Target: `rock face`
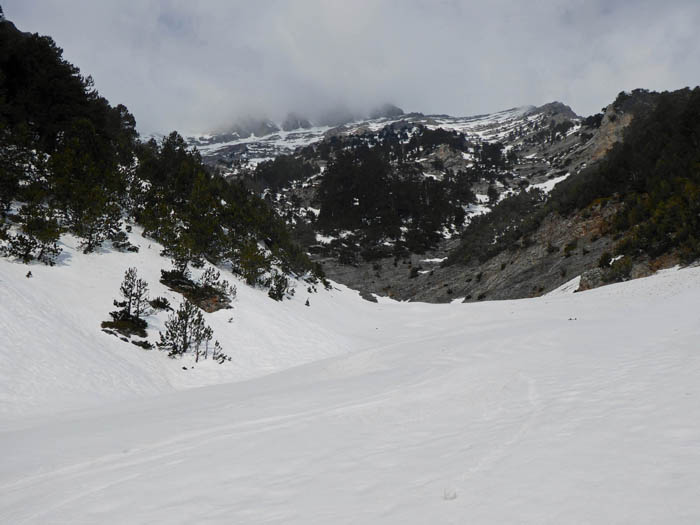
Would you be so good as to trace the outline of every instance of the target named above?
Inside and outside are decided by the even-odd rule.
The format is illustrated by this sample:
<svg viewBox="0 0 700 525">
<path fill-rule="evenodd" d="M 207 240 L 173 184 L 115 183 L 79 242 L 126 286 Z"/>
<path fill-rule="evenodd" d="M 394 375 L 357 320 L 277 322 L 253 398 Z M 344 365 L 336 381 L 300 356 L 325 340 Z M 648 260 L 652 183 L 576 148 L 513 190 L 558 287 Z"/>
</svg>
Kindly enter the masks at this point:
<svg viewBox="0 0 700 525">
<path fill-rule="evenodd" d="M 559 116 L 566 119 L 578 119 L 580 118 L 569 106 L 557 101 L 552 102 L 533 109 L 532 113 L 539 113 L 551 116 Z"/>
<path fill-rule="evenodd" d="M 615 144 L 623 139 L 623 133 L 625 129 L 631 122 L 633 118 L 633 113 L 623 113 L 618 111 L 612 104 L 605 109 L 598 133 L 594 136 L 591 157 L 591 162 L 595 162 L 605 156 Z"/>
<path fill-rule="evenodd" d="M 463 136 L 473 147 L 461 150 L 453 148 L 448 141 L 424 152 L 416 162 L 423 177 L 441 180 L 448 169 L 453 173 L 468 173 L 485 143 L 501 142 L 505 152 L 516 152 L 517 160 L 479 180 L 469 180 L 470 190 L 477 195 L 478 203 L 465 206 L 466 215 L 490 211 L 486 196 L 488 188 L 496 188 L 501 195 L 518 192 L 521 188 L 536 187 L 548 193 L 558 181 L 578 173 L 604 156 L 616 142 L 622 140 L 624 131 L 636 114 L 649 101 L 642 95 L 621 97 L 598 119 L 580 119 L 570 107 L 559 102 L 506 110 L 495 114 L 472 117 L 452 117 L 445 115 L 404 114 L 400 108 L 388 104 L 373 114 L 378 120 L 350 122 L 354 115 L 341 111 L 329 116 L 328 122 L 345 123 L 332 129 L 314 127 L 303 129 L 307 122 L 292 114 L 283 125 L 284 130 L 295 130 L 286 137 L 274 134 L 267 138 L 204 151 L 205 160 L 225 166 L 233 160 L 247 162 L 257 157 L 269 158 L 281 153 L 294 153 L 283 144 L 287 137 L 295 147 L 340 139 L 380 141 L 383 125 L 409 135 L 420 126 L 435 130 L 439 128 Z M 375 294 L 405 300 L 444 302 L 459 299 L 467 301 L 529 297 L 549 292 L 581 274 L 580 290 L 604 284 L 604 271 L 597 267 L 602 253 L 613 251 L 614 242 L 608 233 L 610 223 L 620 204 L 612 201 L 597 204 L 585 212 L 568 217 L 551 214 L 529 238 L 527 245 L 517 245 L 485 261 L 447 266 L 440 264 L 460 243 L 454 231 L 440 234 L 444 237 L 430 252 L 368 261 L 359 256 L 353 264 L 341 263 L 339 255 L 323 247 L 313 219 L 319 212 L 315 197 L 327 159 L 311 159 L 319 169 L 319 174 L 285 188 L 269 198 L 280 214 L 296 227 L 302 222 L 307 230 L 305 242 L 314 260 L 322 263 L 328 277 L 358 290 L 369 300 Z M 636 264 L 630 276 L 652 271 L 652 266 Z"/>
<path fill-rule="evenodd" d="M 269 120 L 259 119 L 246 119 L 238 122 L 231 128 L 231 133 L 236 133 L 242 138 L 246 138 L 251 136 L 262 137 L 280 131 L 279 127 L 273 122 Z"/>
<path fill-rule="evenodd" d="M 289 113 L 285 119 L 282 124 L 282 130 L 287 131 L 291 131 L 299 129 L 308 129 L 312 127 L 311 122 L 307 119 L 294 113 Z"/>
<path fill-rule="evenodd" d="M 604 284 L 604 270 L 601 268 L 593 268 L 588 270 L 581 274 L 580 282 L 577 291 L 583 291 L 591 289 L 596 288 Z"/>
<path fill-rule="evenodd" d="M 503 252 L 485 262 L 443 267 L 439 262 L 455 241 L 448 241 L 441 251 L 397 260 L 387 259 L 351 267 L 329 260 L 322 260 L 328 277 L 363 291 L 365 296 L 384 295 L 400 300 L 412 300 L 430 302 L 449 302 L 457 299 L 469 302 L 490 299 L 512 299 L 538 296 L 553 290 L 575 277 L 596 266 L 603 253 L 612 249 L 613 239 L 604 233 L 619 205 L 609 204 L 593 209 L 585 216 L 579 214 L 566 218 L 554 215 L 547 218 L 533 236 L 531 244 Z M 602 279 L 595 286 L 602 284 Z"/>
<path fill-rule="evenodd" d="M 404 115 L 404 111 L 400 108 L 392 104 L 386 103 L 370 112 L 370 119 L 389 118 L 395 118 L 400 117 Z"/>
</svg>

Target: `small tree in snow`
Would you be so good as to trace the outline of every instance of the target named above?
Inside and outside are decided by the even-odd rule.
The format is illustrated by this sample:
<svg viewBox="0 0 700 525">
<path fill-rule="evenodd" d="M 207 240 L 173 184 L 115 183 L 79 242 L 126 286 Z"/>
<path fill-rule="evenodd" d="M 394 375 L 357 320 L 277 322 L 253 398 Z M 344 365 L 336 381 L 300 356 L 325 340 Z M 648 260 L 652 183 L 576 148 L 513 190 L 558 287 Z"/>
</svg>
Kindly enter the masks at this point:
<svg viewBox="0 0 700 525">
<path fill-rule="evenodd" d="M 207 359 L 209 355 L 209 346 L 213 336 L 213 330 L 205 323 L 202 311 L 189 301 L 185 299 L 174 313 L 170 315 L 165 324 L 165 331 L 160 333 L 160 340 L 157 344 L 161 350 L 167 350 L 170 357 L 178 357 L 190 351 L 195 354 L 195 362 L 199 361 L 200 357 Z M 216 341 L 213 349 L 212 358 L 222 363 L 226 360 L 231 360 L 223 353 L 220 343 Z"/>
<path fill-rule="evenodd" d="M 201 338 L 201 332 L 204 327 L 203 313 L 196 306 L 189 301 L 185 299 L 180 305 L 177 311 L 170 315 L 168 319 L 165 323 L 165 332 L 160 332 L 160 340 L 157 344 L 160 349 L 167 350 L 170 357 L 175 357 L 180 356 L 190 350 L 194 343 Z"/>
<path fill-rule="evenodd" d="M 120 288 L 120 293 L 124 300 L 120 301 L 115 300 L 114 305 L 122 309 L 110 313 L 115 321 L 122 320 L 140 320 L 151 311 L 148 301 L 148 285 L 146 281 L 139 278 L 135 267 L 129 267 L 125 273 Z"/>
<path fill-rule="evenodd" d="M 213 330 L 209 326 L 203 325 L 195 334 L 194 342 L 195 350 L 195 362 L 198 362 L 201 354 L 203 353 L 205 360 L 208 356 L 208 351 L 209 343 L 213 337 Z M 204 349 L 202 353 L 201 347 L 204 343 Z"/>
<path fill-rule="evenodd" d="M 37 260 L 48 265 L 53 265 L 61 250 L 57 243 L 60 234 L 60 230 L 58 222 L 50 210 L 41 206 L 31 205 L 24 205 L 21 210 L 19 216 L 22 224 L 20 233 L 13 235 L 4 235 L 9 240 L 5 251 L 8 255 L 16 257 L 27 263 L 33 260 Z"/>
</svg>

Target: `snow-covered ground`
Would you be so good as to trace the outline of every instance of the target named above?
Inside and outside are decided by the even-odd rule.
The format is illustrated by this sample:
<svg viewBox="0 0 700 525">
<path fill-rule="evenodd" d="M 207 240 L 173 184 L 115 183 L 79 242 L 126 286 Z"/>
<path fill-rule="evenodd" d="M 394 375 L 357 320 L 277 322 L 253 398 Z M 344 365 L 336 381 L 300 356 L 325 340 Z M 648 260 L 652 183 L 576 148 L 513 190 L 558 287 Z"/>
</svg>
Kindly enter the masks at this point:
<svg viewBox="0 0 700 525">
<path fill-rule="evenodd" d="M 700 523 L 700 268 L 666 271 L 653 277 L 574 294 L 574 283 L 539 299 L 443 305 L 364 301 L 344 287 L 309 295 L 299 287 L 294 298 L 279 304 L 239 283 L 235 309 L 206 316 L 233 361 L 228 365 L 204 365 L 186 370 L 157 351 L 147 352 L 99 331 L 127 266 L 136 265 L 158 296 L 167 294 L 157 283 L 158 271 L 168 263 L 143 239 L 141 253 L 81 255 L 70 249 L 58 267 L 31 266 L 34 278 L 24 277 L 28 267 L 0 259 L 0 523 Z M 155 331 L 163 324 L 160 317 L 152 320 Z"/>
<path fill-rule="evenodd" d="M 550 193 L 557 184 L 562 181 L 567 179 L 570 175 L 570 173 L 565 173 L 567 174 L 561 176 L 550 179 L 544 182 L 538 184 L 534 184 L 530 185 L 528 189 L 536 188 L 541 190 L 546 193 Z"/>
</svg>

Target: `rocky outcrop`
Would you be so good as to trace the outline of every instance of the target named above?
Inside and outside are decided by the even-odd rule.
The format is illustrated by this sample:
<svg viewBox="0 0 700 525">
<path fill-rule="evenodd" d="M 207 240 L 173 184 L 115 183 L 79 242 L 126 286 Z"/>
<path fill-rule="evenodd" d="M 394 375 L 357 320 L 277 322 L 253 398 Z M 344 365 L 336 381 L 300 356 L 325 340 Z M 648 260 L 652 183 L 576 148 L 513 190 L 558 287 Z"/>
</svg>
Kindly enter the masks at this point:
<svg viewBox="0 0 700 525">
<path fill-rule="evenodd" d="M 605 284 L 604 278 L 605 274 L 604 269 L 597 267 L 596 268 L 592 268 L 582 273 L 578 289 L 575 291 L 585 291 L 591 289 L 596 288 Z"/>
<path fill-rule="evenodd" d="M 557 101 L 556 101 L 534 108 L 530 113 L 540 113 L 549 116 L 560 116 L 571 120 L 580 118 L 569 106 Z"/>
<path fill-rule="evenodd" d="M 251 119 L 242 119 L 231 127 L 230 133 L 236 133 L 242 138 L 250 137 L 252 135 L 258 137 L 262 137 L 280 131 L 279 127 L 273 121 L 262 119 Z"/>
<path fill-rule="evenodd" d="M 307 119 L 301 116 L 294 113 L 289 113 L 285 119 L 282 124 L 282 130 L 287 131 L 291 131 L 299 129 L 308 129 L 312 127 L 311 122 Z"/>
<path fill-rule="evenodd" d="M 624 131 L 631 122 L 633 118 L 633 113 L 629 112 L 625 113 L 620 112 L 611 104 L 604 112 L 600 127 L 593 139 L 593 144 L 591 150 L 591 161 L 594 162 L 605 156 L 616 143 L 622 141 Z"/>
<path fill-rule="evenodd" d="M 380 106 L 371 111 L 369 115 L 371 119 L 388 118 L 395 118 L 400 117 L 404 115 L 404 111 L 400 108 L 392 104 L 387 103 Z"/>
<path fill-rule="evenodd" d="M 398 300 L 409 300 L 431 302 L 448 302 L 458 299 L 468 302 L 489 299 L 512 299 L 538 296 L 553 290 L 575 277 L 597 268 L 601 255 L 612 250 L 614 241 L 605 233 L 619 205 L 611 203 L 605 205 L 599 204 L 583 213 L 565 217 L 554 214 L 548 217 L 534 234 L 527 245 L 514 247 L 484 262 L 442 267 L 440 254 L 448 252 L 456 240 L 446 241 L 441 251 L 423 255 L 415 255 L 402 259 L 385 259 L 355 266 L 341 265 L 331 260 L 322 260 L 328 277 L 360 290 L 367 296 L 374 294 L 392 297 Z M 595 286 L 599 286 L 603 281 L 596 281 Z"/>
</svg>

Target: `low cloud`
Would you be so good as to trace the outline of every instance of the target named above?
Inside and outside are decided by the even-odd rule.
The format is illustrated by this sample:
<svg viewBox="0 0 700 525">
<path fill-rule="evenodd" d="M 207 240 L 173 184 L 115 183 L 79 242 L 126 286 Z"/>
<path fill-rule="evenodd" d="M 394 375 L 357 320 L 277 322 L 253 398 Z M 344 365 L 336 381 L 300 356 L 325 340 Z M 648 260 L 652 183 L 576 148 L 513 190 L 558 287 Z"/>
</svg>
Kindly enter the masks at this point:
<svg viewBox="0 0 700 525">
<path fill-rule="evenodd" d="M 170 0 L 134 2 L 68 0 L 4 1 L 5 14 L 23 30 L 51 35 L 65 51 L 65 57 L 95 79 L 97 88 L 113 103 L 125 103 L 135 115 L 141 132 L 180 130 L 184 133 L 222 128 L 239 118 L 259 115 L 278 120 L 291 110 L 314 118 L 336 107 L 361 112 L 389 101 L 407 110 L 464 115 L 493 111 L 515 106 L 561 100 L 583 115 L 597 112 L 620 91 L 640 87 L 661 90 L 698 85 L 700 5 L 696 0 L 641 1 L 492 1 L 486 2 L 398 0 L 374 1 L 293 0 L 187 2 Z"/>
</svg>

